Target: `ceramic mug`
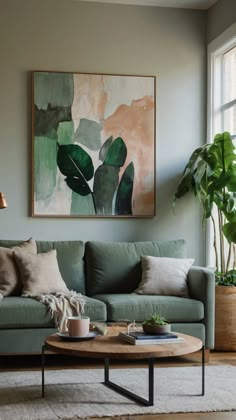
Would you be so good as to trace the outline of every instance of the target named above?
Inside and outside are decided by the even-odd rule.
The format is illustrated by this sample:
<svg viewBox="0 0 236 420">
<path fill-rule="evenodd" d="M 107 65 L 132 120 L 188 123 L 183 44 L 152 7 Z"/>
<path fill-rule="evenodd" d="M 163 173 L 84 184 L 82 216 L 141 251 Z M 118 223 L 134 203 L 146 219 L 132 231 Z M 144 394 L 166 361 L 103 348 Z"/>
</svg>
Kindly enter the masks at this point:
<svg viewBox="0 0 236 420">
<path fill-rule="evenodd" d="M 68 317 L 66 323 L 66 325 L 68 329 L 69 336 L 78 337 L 80 337 L 88 335 L 89 331 L 90 319 L 89 317 L 84 317 L 74 316 L 72 317 Z"/>
</svg>

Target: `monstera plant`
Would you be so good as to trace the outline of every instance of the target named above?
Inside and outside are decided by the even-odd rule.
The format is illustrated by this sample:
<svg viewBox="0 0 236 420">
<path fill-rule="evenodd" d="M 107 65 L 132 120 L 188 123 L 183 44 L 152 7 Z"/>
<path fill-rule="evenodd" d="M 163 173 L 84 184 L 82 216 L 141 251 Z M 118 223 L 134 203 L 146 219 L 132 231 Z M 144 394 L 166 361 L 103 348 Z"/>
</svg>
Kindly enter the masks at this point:
<svg viewBox="0 0 236 420">
<path fill-rule="evenodd" d="M 94 213 L 100 215 L 132 215 L 132 199 L 134 176 L 134 166 L 132 161 L 127 165 L 121 177 L 118 176 L 121 168 L 125 163 L 127 155 L 127 149 L 125 143 L 120 136 L 113 141 L 113 137 L 109 137 L 101 146 L 98 152 L 98 159 L 102 162 L 95 170 L 93 160 L 84 148 L 75 143 L 71 144 L 61 144 L 57 143 L 58 148 L 57 155 L 57 164 L 62 174 L 66 177 L 65 182 L 70 189 L 81 196 L 91 195 L 94 208 Z M 92 150 L 97 150 L 97 146 L 93 147 L 96 141 L 87 141 L 86 146 Z M 78 139 L 82 144 L 81 135 Z M 84 124 L 82 119 L 81 124 Z"/>
<path fill-rule="evenodd" d="M 193 192 L 200 203 L 203 211 L 203 220 L 210 218 L 213 224 L 214 238 L 213 244 L 215 253 L 216 267 L 215 275 L 217 284 L 222 285 L 229 285 L 236 286 L 236 227 L 236 159 L 235 148 L 230 133 L 224 132 L 215 136 L 213 143 L 206 144 L 193 152 L 184 170 L 176 190 L 174 202 L 182 197 L 189 192 Z"/>
</svg>

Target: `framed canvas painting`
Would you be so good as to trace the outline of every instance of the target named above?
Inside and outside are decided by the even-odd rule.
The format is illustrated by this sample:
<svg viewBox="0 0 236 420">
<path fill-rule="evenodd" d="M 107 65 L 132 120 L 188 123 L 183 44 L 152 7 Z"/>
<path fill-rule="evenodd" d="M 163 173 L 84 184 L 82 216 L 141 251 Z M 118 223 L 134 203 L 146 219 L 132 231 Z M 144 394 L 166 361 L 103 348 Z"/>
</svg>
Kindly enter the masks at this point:
<svg viewBox="0 0 236 420">
<path fill-rule="evenodd" d="M 108 75 L 60 72 L 32 71 L 32 216 L 48 217 L 152 217 L 155 213 L 155 85 L 156 80 L 154 76 Z"/>
</svg>

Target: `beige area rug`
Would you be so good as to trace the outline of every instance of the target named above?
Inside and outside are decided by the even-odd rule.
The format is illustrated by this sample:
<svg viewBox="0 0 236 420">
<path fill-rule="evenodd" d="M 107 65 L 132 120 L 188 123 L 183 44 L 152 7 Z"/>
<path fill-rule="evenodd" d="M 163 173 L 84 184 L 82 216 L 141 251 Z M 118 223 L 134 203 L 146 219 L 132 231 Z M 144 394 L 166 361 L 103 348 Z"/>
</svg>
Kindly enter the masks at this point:
<svg viewBox="0 0 236 420">
<path fill-rule="evenodd" d="M 0 372 L 0 420 L 55 420 L 110 416 L 155 413 L 202 412 L 225 411 L 236 411 L 236 367 L 230 366 L 206 366 L 206 396 L 200 396 L 201 390 L 201 367 L 174 367 L 155 369 L 155 405 L 151 407 L 145 407 L 135 403 L 103 385 L 103 369 L 67 370 L 45 370 L 45 398 L 41 398 L 41 371 L 29 372 Z M 147 368 L 134 369 L 111 369 L 110 379 L 146 398 L 147 394 Z"/>
</svg>

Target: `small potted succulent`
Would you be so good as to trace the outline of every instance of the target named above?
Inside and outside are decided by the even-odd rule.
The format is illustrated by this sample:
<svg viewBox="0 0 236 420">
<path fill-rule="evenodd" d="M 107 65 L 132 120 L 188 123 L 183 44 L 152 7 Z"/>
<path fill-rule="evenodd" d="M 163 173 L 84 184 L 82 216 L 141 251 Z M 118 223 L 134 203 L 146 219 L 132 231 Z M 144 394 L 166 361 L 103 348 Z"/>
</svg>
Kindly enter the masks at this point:
<svg viewBox="0 0 236 420">
<path fill-rule="evenodd" d="M 144 332 L 148 334 L 161 334 L 170 332 L 171 327 L 167 320 L 162 316 L 160 314 L 154 313 L 152 314 L 151 314 L 149 318 L 142 323 L 142 327 Z"/>
</svg>

